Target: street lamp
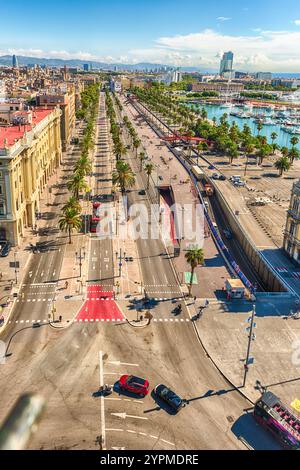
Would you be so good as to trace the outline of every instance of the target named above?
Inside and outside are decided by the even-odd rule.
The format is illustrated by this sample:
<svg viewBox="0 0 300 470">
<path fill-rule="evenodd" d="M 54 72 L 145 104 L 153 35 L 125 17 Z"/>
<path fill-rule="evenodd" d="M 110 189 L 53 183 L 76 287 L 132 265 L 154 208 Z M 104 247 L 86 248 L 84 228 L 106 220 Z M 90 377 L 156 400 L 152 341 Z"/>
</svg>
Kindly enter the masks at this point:
<svg viewBox="0 0 300 470">
<path fill-rule="evenodd" d="M 33 325 L 31 326 L 25 327 L 15 332 L 11 337 L 8 343 L 4 356 L 4 358 L 13 356 L 12 355 L 12 353 L 8 353 L 9 348 L 13 338 L 19 333 L 25 330 L 30 329 L 34 329 L 39 328 L 43 326 L 47 326 L 51 325 L 51 322 L 50 322 L 43 324 L 37 323 L 33 323 Z M 58 323 L 58 321 L 54 321 L 53 323 Z"/>
<path fill-rule="evenodd" d="M 255 329 L 257 325 L 254 321 L 256 313 L 256 309 L 254 304 L 252 312 L 251 317 L 248 318 L 248 322 L 251 325 L 246 328 L 246 331 L 249 331 L 248 342 L 247 350 L 246 359 L 244 366 L 244 373 L 243 388 L 245 387 L 247 378 L 247 375 L 249 371 L 249 365 L 254 363 L 254 359 L 250 357 L 250 352 L 252 341 L 254 341 L 256 337 L 254 333 L 253 334 L 254 327 Z"/>
<path fill-rule="evenodd" d="M 77 251 L 75 254 L 76 259 L 79 260 L 79 268 L 80 270 L 79 277 L 83 276 L 82 275 L 82 261 L 85 260 L 86 253 L 84 252 L 82 255 L 82 250 L 80 247 L 79 253 L 79 255 Z"/>
</svg>

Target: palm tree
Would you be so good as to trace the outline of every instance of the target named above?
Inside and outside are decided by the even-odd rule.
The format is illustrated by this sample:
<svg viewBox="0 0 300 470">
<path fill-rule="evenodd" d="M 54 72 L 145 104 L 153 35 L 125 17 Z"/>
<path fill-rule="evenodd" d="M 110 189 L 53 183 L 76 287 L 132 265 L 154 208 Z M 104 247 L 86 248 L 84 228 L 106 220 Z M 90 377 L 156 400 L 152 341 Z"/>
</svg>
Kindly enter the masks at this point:
<svg viewBox="0 0 300 470">
<path fill-rule="evenodd" d="M 295 136 L 293 136 L 290 140 L 290 142 L 293 148 L 294 147 L 299 143 L 299 138 Z"/>
<path fill-rule="evenodd" d="M 75 166 L 75 172 L 78 171 L 83 173 L 84 175 L 85 176 L 90 173 L 91 173 L 92 169 L 92 164 L 90 160 L 84 155 L 82 155 L 80 159 L 77 162 Z"/>
<path fill-rule="evenodd" d="M 204 263 L 204 254 L 203 249 L 197 246 L 196 246 L 189 248 L 185 255 L 186 261 L 190 264 L 191 268 L 191 274 L 189 286 L 189 296 L 191 296 L 194 274 L 195 268 L 199 265 L 203 265 Z"/>
<path fill-rule="evenodd" d="M 207 116 L 207 112 L 205 108 L 202 108 L 201 111 L 200 115 L 202 120 L 206 120 L 208 115 Z"/>
<path fill-rule="evenodd" d="M 67 232 L 68 232 L 69 236 L 69 244 L 73 243 L 72 242 L 72 238 L 71 237 L 72 231 L 77 230 L 78 232 L 80 228 L 82 223 L 81 218 L 79 214 L 76 209 L 72 208 L 68 208 L 64 213 L 64 215 L 60 218 L 59 222 L 59 226 L 60 230 Z"/>
<path fill-rule="evenodd" d="M 289 152 L 288 154 L 288 158 L 289 157 L 292 164 L 293 164 L 295 159 L 297 159 L 297 161 L 300 157 L 300 152 L 298 148 L 296 147 L 292 147 Z"/>
<path fill-rule="evenodd" d="M 67 186 L 68 190 L 72 192 L 74 197 L 78 200 L 79 198 L 79 194 L 84 191 L 87 192 L 90 190 L 88 185 L 84 178 L 82 173 L 78 172 L 76 172 L 72 178 L 67 184 Z"/>
<path fill-rule="evenodd" d="M 289 149 L 285 146 L 281 147 L 281 150 L 282 156 L 286 157 L 286 155 L 287 157 L 289 153 Z"/>
<path fill-rule="evenodd" d="M 149 163 L 145 165 L 145 169 L 147 176 L 147 189 L 149 189 L 150 177 L 154 168 L 154 165 L 151 163 Z"/>
<path fill-rule="evenodd" d="M 147 157 L 145 153 L 146 152 L 140 152 L 139 156 L 140 162 L 140 170 L 141 172 L 143 167 L 143 163 L 147 158 Z"/>
<path fill-rule="evenodd" d="M 64 206 L 63 205 L 62 212 L 65 213 L 70 209 L 72 209 L 76 210 L 77 213 L 80 214 L 82 210 L 82 208 L 78 200 L 73 196 L 72 195 Z"/>
<path fill-rule="evenodd" d="M 140 139 L 136 138 L 134 138 L 133 143 L 133 147 L 135 148 L 136 152 L 136 158 L 137 156 L 137 151 L 139 147 L 141 144 L 141 143 Z"/>
<path fill-rule="evenodd" d="M 275 140 L 277 139 L 278 135 L 276 132 L 272 132 L 271 134 L 271 138 L 273 150 L 273 155 L 275 152 L 276 148 L 278 148 L 277 144 L 275 144 Z"/>
<path fill-rule="evenodd" d="M 259 123 L 258 121 L 257 126 L 258 135 L 260 135 L 260 133 L 263 128 L 263 125 L 260 121 Z"/>
<path fill-rule="evenodd" d="M 113 185 L 119 185 L 121 189 L 122 195 L 126 190 L 126 188 L 129 188 L 135 185 L 135 175 L 132 170 L 129 164 L 121 160 L 119 160 L 116 165 L 116 169 L 112 174 L 112 181 Z"/>
<path fill-rule="evenodd" d="M 274 165 L 276 169 L 280 170 L 279 171 L 279 175 L 282 176 L 284 172 L 288 171 L 291 168 L 292 164 L 287 156 L 283 156 L 277 160 Z"/>
<path fill-rule="evenodd" d="M 236 143 L 234 142 L 230 142 L 230 144 L 228 146 L 228 150 L 229 154 L 230 164 L 232 163 L 234 158 L 237 158 L 239 154 L 238 151 L 238 147 Z"/>
</svg>

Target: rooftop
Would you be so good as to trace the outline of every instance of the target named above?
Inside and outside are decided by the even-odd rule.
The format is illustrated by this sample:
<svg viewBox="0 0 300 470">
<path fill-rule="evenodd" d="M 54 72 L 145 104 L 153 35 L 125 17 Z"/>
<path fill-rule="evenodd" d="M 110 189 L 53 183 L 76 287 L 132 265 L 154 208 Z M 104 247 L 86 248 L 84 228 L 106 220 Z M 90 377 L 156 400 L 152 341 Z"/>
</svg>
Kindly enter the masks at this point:
<svg viewBox="0 0 300 470">
<path fill-rule="evenodd" d="M 13 146 L 16 140 L 21 140 L 26 132 L 30 131 L 38 124 L 50 114 L 54 111 L 51 109 L 37 109 L 33 112 L 32 119 L 32 124 L 20 125 L 13 125 L 6 127 L 0 127 L 0 148 L 4 148 L 6 143 L 8 147 Z"/>
</svg>

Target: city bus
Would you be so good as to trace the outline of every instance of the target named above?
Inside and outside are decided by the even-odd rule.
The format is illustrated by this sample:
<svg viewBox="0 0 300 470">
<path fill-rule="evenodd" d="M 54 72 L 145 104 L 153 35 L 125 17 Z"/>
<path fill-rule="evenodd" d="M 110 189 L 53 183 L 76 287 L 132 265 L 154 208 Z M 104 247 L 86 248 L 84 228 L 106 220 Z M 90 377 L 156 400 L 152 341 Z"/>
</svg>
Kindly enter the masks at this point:
<svg viewBox="0 0 300 470">
<path fill-rule="evenodd" d="M 296 450 L 300 450 L 300 419 L 290 410 L 284 405 L 278 397 L 271 392 L 266 391 L 256 403 L 254 409 L 254 417 L 256 421 L 266 429 L 272 433 L 275 438 L 285 449 Z"/>
<path fill-rule="evenodd" d="M 96 233 L 97 231 L 98 224 L 99 224 L 101 219 L 98 217 L 91 217 L 90 222 L 90 232 L 92 233 Z"/>
<path fill-rule="evenodd" d="M 191 168 L 191 170 L 193 174 L 198 181 L 200 181 L 200 180 L 205 178 L 205 174 L 204 173 L 198 166 L 194 165 Z"/>
</svg>

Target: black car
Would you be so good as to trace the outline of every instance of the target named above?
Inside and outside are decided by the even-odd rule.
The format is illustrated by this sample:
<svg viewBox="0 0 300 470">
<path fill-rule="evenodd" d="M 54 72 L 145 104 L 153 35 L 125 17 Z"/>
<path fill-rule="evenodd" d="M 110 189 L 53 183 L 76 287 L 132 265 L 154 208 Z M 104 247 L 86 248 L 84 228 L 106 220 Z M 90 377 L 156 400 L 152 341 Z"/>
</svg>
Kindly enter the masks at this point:
<svg viewBox="0 0 300 470">
<path fill-rule="evenodd" d="M 219 180 L 225 181 L 226 180 L 226 176 L 224 175 L 220 175 L 219 178 Z"/>
<path fill-rule="evenodd" d="M 142 196 L 146 195 L 146 193 L 144 189 L 141 190 L 137 193 L 140 195 L 144 195 Z"/>
<path fill-rule="evenodd" d="M 11 245 L 9 241 L 4 241 L 6 242 L 0 242 L 0 255 L 1 257 L 5 257 L 8 256 L 9 253 L 11 248 Z"/>
<path fill-rule="evenodd" d="M 173 410 L 178 411 L 183 407 L 185 403 L 183 399 L 182 399 L 166 386 L 162 384 L 161 384 L 157 386 L 156 386 L 154 390 L 155 395 L 169 405 Z"/>
</svg>

